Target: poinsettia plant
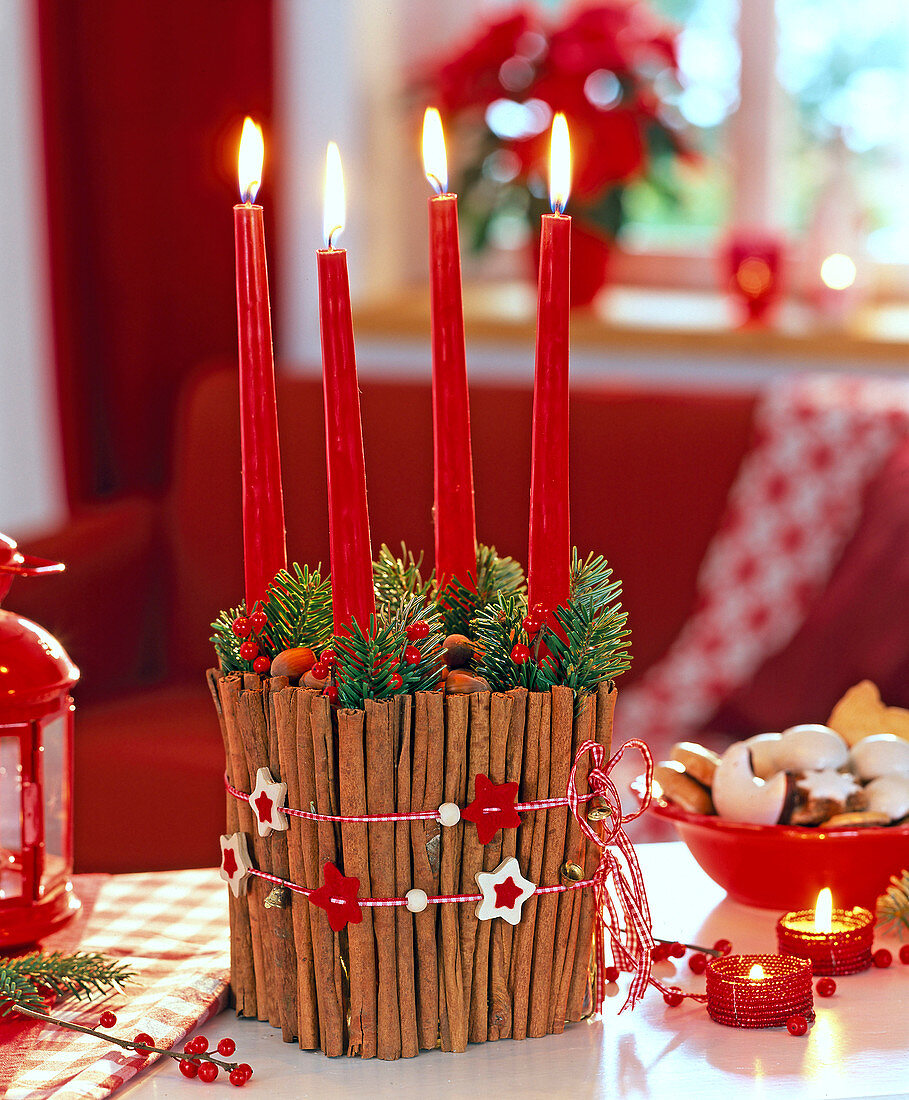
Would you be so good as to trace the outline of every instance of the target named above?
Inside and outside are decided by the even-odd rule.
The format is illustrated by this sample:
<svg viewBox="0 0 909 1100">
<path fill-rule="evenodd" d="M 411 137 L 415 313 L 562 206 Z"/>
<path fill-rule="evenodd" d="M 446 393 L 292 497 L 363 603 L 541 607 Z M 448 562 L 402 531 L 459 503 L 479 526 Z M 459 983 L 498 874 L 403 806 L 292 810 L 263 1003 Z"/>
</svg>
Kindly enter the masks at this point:
<svg viewBox="0 0 909 1100">
<path fill-rule="evenodd" d="M 549 205 L 547 185 L 550 123 L 554 112 L 564 112 L 568 120 L 572 146 L 572 216 L 612 240 L 624 222 L 623 198 L 628 185 L 648 177 L 664 192 L 673 185 L 666 167 L 678 157 L 690 155 L 669 100 L 680 84 L 676 28 L 658 17 L 644 0 L 612 0 L 570 11 L 560 21 L 552 22 L 527 5 L 482 28 L 467 44 L 425 66 L 416 81 L 420 99 L 439 108 L 447 125 L 459 140 L 459 172 L 453 188 L 461 194 L 462 212 L 471 225 L 473 247 L 483 248 L 497 215 L 521 211 L 533 226 Z"/>
</svg>

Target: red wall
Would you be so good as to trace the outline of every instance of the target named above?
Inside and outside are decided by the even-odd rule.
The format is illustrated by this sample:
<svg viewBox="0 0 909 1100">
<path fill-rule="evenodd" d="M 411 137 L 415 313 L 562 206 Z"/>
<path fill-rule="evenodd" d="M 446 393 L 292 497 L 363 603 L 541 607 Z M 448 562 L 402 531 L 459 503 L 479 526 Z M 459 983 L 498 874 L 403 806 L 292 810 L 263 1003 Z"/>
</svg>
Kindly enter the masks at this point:
<svg viewBox="0 0 909 1100">
<path fill-rule="evenodd" d="M 108 0 L 39 0 L 36 8 L 42 79 L 55 337 L 68 494 L 73 504 L 116 492 L 154 490 L 164 484 L 174 401 L 181 379 L 193 364 L 210 356 L 237 355 L 231 208 L 237 199 L 236 151 L 243 115 L 250 114 L 263 124 L 267 141 L 272 117 L 272 13 L 270 0 L 184 0 L 159 3 L 113 3 Z"/>
</svg>

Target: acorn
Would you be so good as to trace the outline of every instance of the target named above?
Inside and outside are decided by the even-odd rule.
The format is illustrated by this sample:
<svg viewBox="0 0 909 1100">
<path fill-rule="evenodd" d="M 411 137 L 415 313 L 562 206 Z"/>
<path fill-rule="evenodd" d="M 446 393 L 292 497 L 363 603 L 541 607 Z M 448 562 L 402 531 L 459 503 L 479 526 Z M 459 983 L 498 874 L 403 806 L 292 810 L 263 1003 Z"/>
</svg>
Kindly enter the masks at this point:
<svg viewBox="0 0 909 1100">
<path fill-rule="evenodd" d="M 306 673 L 310 670 L 315 662 L 315 655 L 309 647 L 297 647 L 284 650 L 274 657 L 271 664 L 270 673 L 271 677 L 286 676 L 291 681 L 296 682 Z"/>
<path fill-rule="evenodd" d="M 489 682 L 483 677 L 475 676 L 464 669 L 452 669 L 445 680 L 445 693 L 450 694 L 467 694 L 491 690 Z"/>
<path fill-rule="evenodd" d="M 461 634 L 451 634 L 444 639 L 442 643 L 443 655 L 446 663 L 450 669 L 459 669 L 467 667 L 475 655 L 475 648 L 470 639 Z"/>
</svg>

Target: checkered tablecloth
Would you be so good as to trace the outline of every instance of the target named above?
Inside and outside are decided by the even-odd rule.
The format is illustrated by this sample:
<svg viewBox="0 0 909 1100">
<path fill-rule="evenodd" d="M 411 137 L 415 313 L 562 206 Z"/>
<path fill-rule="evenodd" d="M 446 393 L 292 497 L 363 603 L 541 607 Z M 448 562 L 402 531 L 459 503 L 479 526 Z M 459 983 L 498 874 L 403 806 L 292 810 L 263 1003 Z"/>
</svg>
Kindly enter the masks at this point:
<svg viewBox="0 0 909 1100">
<path fill-rule="evenodd" d="M 229 975 L 229 946 L 227 893 L 215 869 L 108 876 L 79 876 L 75 881 L 76 892 L 83 902 L 83 913 L 66 928 L 41 944 L 46 949 L 99 951 L 128 962 L 136 972 L 137 984 L 130 984 L 123 992 L 87 1006 L 65 1001 L 53 1014 L 95 1028 L 102 1010 L 109 1007 L 119 1019 L 111 1033 L 128 1040 L 145 1031 L 162 1047 L 176 1047 L 202 1021 L 217 1013 L 225 1004 Z M 39 1100 L 52 1095 L 59 1100 L 105 1097 L 150 1064 L 151 1060 L 89 1036 L 48 1025 L 21 1022 L 0 1024 L 0 1095 L 9 1100 Z"/>
</svg>

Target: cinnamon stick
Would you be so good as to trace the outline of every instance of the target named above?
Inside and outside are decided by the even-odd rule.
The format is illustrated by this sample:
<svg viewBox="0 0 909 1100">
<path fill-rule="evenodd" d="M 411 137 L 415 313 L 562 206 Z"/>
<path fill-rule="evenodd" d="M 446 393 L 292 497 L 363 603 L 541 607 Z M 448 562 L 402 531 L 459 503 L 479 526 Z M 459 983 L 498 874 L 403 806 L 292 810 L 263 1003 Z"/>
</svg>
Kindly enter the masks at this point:
<svg viewBox="0 0 909 1100">
<path fill-rule="evenodd" d="M 322 1048 L 328 1056 L 342 1056 L 346 1049 L 346 980 L 342 963 L 341 934 L 333 931 L 329 926 L 325 912 L 317 907 L 311 907 L 310 921 L 313 938 Z M 326 697 L 314 691 L 300 689 L 309 702 L 309 730 L 300 729 L 299 764 L 302 791 L 311 781 L 317 813 L 329 815 L 339 813 L 334 752 L 335 742 L 331 707 Z M 338 824 L 321 821 L 316 824 L 317 860 L 314 868 L 307 864 L 307 882 L 316 887 L 323 883 L 323 865 L 329 861 L 340 868 L 342 862 L 338 854 L 340 833 Z M 310 775 L 303 771 L 312 759 Z M 297 720 L 304 712 L 302 702 Z"/>
<path fill-rule="evenodd" d="M 508 924 L 503 921 L 483 921 L 477 923 L 471 992 L 470 1037 L 471 1042 L 485 1042 L 489 1036 L 492 993 L 492 929 L 495 924 Z M 507 744 L 513 701 L 509 695 L 496 693 L 489 697 L 488 740 L 488 754 L 485 773 L 494 784 L 501 784 L 505 782 Z M 483 846 L 482 871 L 490 872 L 500 864 L 504 834 L 516 830 L 499 830 L 488 844 Z M 474 717 L 473 706 L 471 719 L 473 727 Z"/>
<path fill-rule="evenodd" d="M 256 1017 L 255 978 L 252 939 L 247 898 L 234 896 L 232 891 L 228 891 L 231 962 L 231 989 L 238 1016 Z M 226 765 L 229 780 L 236 785 L 231 773 L 230 746 L 226 717 L 219 693 L 220 671 L 209 669 L 206 676 L 218 717 L 224 746 Z M 240 831 L 239 801 L 226 791 L 226 834 L 231 835 Z"/>
<path fill-rule="evenodd" d="M 478 921 L 476 914 L 476 903 L 461 903 L 456 906 L 459 920 L 459 935 L 465 1006 L 468 1012 L 468 1038 L 474 1042 L 474 1035 L 482 1035 L 482 1042 L 486 1039 L 488 1027 L 486 1002 L 488 953 L 488 928 L 485 954 L 477 941 Z M 469 737 L 468 741 L 466 787 L 464 803 L 471 802 L 475 792 L 475 776 L 489 773 L 490 692 L 481 692 L 467 696 L 469 704 Z M 476 893 L 478 888 L 476 874 L 484 869 L 484 846 L 480 843 L 475 825 L 470 823 L 464 827 L 462 841 L 460 890 L 462 894 Z M 473 983 L 476 974 L 481 982 L 482 1011 L 474 994 Z"/>
<path fill-rule="evenodd" d="M 569 890 L 559 896 L 559 907 L 556 927 L 549 1028 L 551 1033 L 562 1033 L 566 1021 L 568 998 L 578 941 L 578 929 L 581 910 L 591 902 L 591 888 Z M 595 695 L 587 694 L 582 701 L 574 723 L 572 742 L 572 764 L 580 744 L 593 739 L 596 706 Z M 564 861 L 584 870 L 586 840 L 573 813 L 568 810 Z M 586 791 L 586 780 L 589 758 L 585 756 L 578 766 L 576 781 L 579 790 Z"/>
<path fill-rule="evenodd" d="M 347 925 L 349 990 L 349 1025 L 348 1054 L 371 1058 L 377 1055 L 377 1030 L 376 963 L 372 908 L 363 908 L 361 923 Z M 356 816 L 368 813 L 364 740 L 365 712 L 344 709 L 337 712 L 341 814 L 348 816 Z M 375 896 L 370 875 L 368 839 L 365 826 L 360 823 L 346 823 L 341 826 L 344 875 L 359 879 L 359 897 Z"/>
<path fill-rule="evenodd" d="M 273 995 L 268 972 L 265 919 L 262 909 L 262 901 L 265 895 L 258 881 L 248 884 L 247 892 L 239 899 L 245 907 L 249 922 L 253 954 L 254 1000 L 258 1020 L 271 1022 L 274 1016 Z M 240 733 L 239 700 L 243 682 L 241 674 L 232 674 L 221 679 L 218 686 L 228 740 L 229 754 L 228 774 L 234 787 L 241 791 L 250 792 L 252 788 L 243 740 Z M 257 831 L 249 803 L 241 800 L 237 802 L 240 831 L 244 833 L 251 848 L 255 852 L 254 839 Z"/>
<path fill-rule="evenodd" d="M 530 1037 L 541 1037 L 549 1032 L 550 1003 L 556 922 L 560 894 L 546 894 L 538 897 L 535 920 L 533 961 L 532 965 L 528 1033 Z M 549 772 L 546 798 L 564 797 L 570 770 L 574 706 L 574 692 L 568 687 L 556 686 L 551 689 L 551 727 Z M 555 807 L 546 811 L 546 821 L 543 836 L 543 854 L 540 886 L 560 885 L 560 869 L 563 864 L 568 807 Z"/>
<path fill-rule="evenodd" d="M 458 907 L 469 903 L 447 903 L 440 905 L 439 921 L 440 1023 L 442 1049 L 455 1052 L 465 1051 L 468 1039 L 468 1004 L 465 999 L 465 986 L 460 945 Z M 467 787 L 467 765 L 469 701 L 467 696 L 448 695 L 445 699 L 445 728 L 430 732 L 431 736 L 444 737 L 445 749 L 444 774 L 444 801 L 464 806 Z M 461 852 L 465 823 L 461 821 L 453 827 L 443 827 L 441 837 L 440 889 L 443 896 L 461 893 Z M 476 882 L 469 892 L 476 893 Z"/>
<path fill-rule="evenodd" d="M 547 796 L 549 787 L 551 700 L 549 693 L 530 693 L 528 697 L 528 714 L 522 789 L 524 802 Z M 513 1014 L 512 1037 L 518 1039 L 526 1038 L 529 1020 L 530 988 L 538 895 L 534 895 L 524 903 L 520 922 L 515 928 L 512 953 L 511 978 L 513 997 Z M 519 864 L 524 877 L 540 885 L 545 841 L 547 810 L 537 810 L 525 816 L 519 839 Z"/>
<path fill-rule="evenodd" d="M 375 936 L 377 983 L 377 1056 L 384 1060 L 395 1060 L 401 1056 L 400 1020 L 397 974 L 396 915 L 393 908 L 379 907 L 372 910 Z M 365 701 L 365 716 L 366 791 L 368 814 L 394 814 L 396 807 L 395 784 L 395 745 L 397 734 L 393 701 Z M 372 822 L 365 829 L 368 838 L 370 887 L 372 896 L 382 898 L 395 896 L 396 853 L 393 822 Z"/>
<path fill-rule="evenodd" d="M 290 899 L 297 964 L 297 1033 L 301 1049 L 318 1049 L 320 1045 L 314 951 L 310 920 L 313 908 L 305 898 L 294 893 Z M 298 710 L 302 704 L 308 719 L 309 703 L 305 689 L 286 687 L 275 691 L 273 679 L 269 699 L 274 711 L 274 729 L 277 740 L 277 765 L 283 781 L 287 783 L 287 804 L 293 808 L 308 809 L 308 803 L 304 803 L 300 783 L 300 764 L 298 750 Z M 310 852 L 310 863 L 316 862 L 317 850 L 314 823 L 290 816 L 287 837 L 290 880 L 306 887 L 310 883 L 304 849 Z"/>
<path fill-rule="evenodd" d="M 510 974 L 514 927 L 507 922 L 495 920 L 491 932 L 491 953 L 492 957 L 489 1040 L 510 1036 L 512 1027 L 512 1002 Z M 508 693 L 512 706 L 507 735 L 505 769 L 505 781 L 521 783 L 527 713 L 527 689 L 517 688 Z M 502 834 L 500 861 L 517 854 L 518 841 L 528 817 L 522 815 L 522 826 L 517 830 L 508 830 Z M 527 798 L 523 788 L 519 786 L 519 799 L 524 802 Z"/>
<path fill-rule="evenodd" d="M 397 973 L 402 1057 L 415 1057 L 419 1051 L 419 1033 L 417 1019 L 416 970 L 414 952 L 414 916 L 403 906 L 395 909 L 397 949 Z M 403 696 L 394 699 L 394 719 L 396 735 L 396 804 L 398 813 L 410 813 L 411 807 L 412 696 Z M 410 822 L 399 822 L 394 826 L 395 872 L 395 896 L 403 898 L 414 885 L 410 854 Z"/>
<path fill-rule="evenodd" d="M 293 921 L 289 908 L 265 907 L 269 953 L 267 964 L 273 986 L 278 1019 L 271 1022 L 281 1027 L 283 1040 L 290 1043 L 296 1038 L 297 1018 L 296 995 L 296 953 L 294 948 Z M 239 703 L 240 729 L 251 777 L 262 767 L 278 770 L 276 760 L 273 765 L 269 753 L 270 740 L 267 688 L 255 690 L 243 690 Z M 258 868 L 286 880 L 290 876 L 286 831 L 274 831 L 267 837 L 260 837 L 256 829 L 254 843 Z"/>
<path fill-rule="evenodd" d="M 593 922 L 595 918 L 594 896 L 592 890 L 585 890 L 585 903 L 582 907 L 579 920 L 576 951 L 571 984 L 569 992 L 567 1017 L 569 1021 L 581 1020 L 590 1010 L 590 971 L 593 942 Z M 614 685 L 610 682 L 603 682 L 598 685 L 596 696 L 595 740 L 605 748 L 607 759 L 611 750 L 613 721 L 616 693 Z M 587 880 L 593 876 L 600 858 L 600 848 L 588 841 L 585 849 L 584 876 Z M 602 822 L 595 828 L 598 833 L 602 833 L 604 826 Z"/>
<path fill-rule="evenodd" d="M 443 738 L 438 731 L 444 730 L 444 706 L 441 692 L 422 692 L 415 695 L 413 738 L 411 806 L 414 811 L 436 810 L 443 801 L 443 775 L 444 759 Z M 414 914 L 413 921 L 416 949 L 417 1013 L 420 1048 L 425 1050 L 438 1048 L 440 1041 L 440 985 L 436 933 L 441 905 L 430 905 L 422 913 Z M 440 891 L 441 824 L 436 820 L 410 822 L 410 833 L 414 887 L 424 890 L 428 896 L 438 896 Z"/>
</svg>

